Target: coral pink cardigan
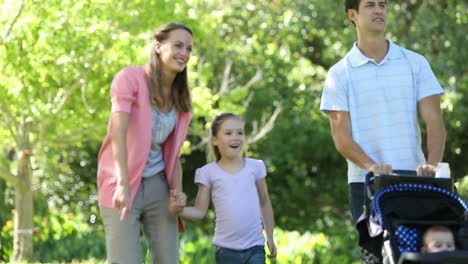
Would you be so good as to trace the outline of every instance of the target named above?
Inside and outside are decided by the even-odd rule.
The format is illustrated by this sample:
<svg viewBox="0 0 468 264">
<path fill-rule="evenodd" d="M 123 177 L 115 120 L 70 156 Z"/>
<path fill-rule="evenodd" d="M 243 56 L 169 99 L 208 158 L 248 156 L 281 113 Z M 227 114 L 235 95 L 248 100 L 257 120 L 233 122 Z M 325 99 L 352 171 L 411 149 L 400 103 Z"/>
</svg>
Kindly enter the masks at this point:
<svg viewBox="0 0 468 264">
<path fill-rule="evenodd" d="M 127 162 L 131 196 L 130 205 L 132 205 L 142 178 L 142 173 L 148 157 L 150 149 L 152 134 L 152 116 L 151 104 L 149 98 L 149 92 L 145 70 L 143 66 L 130 66 L 120 71 L 115 77 L 112 83 L 111 88 L 112 112 L 116 112 L 121 111 L 129 113 L 129 117 L 127 135 Z M 112 153 L 112 135 L 111 131 L 112 123 L 109 118 L 108 133 L 101 147 L 98 157 L 98 166 L 97 177 L 99 200 L 100 205 L 106 207 L 113 208 L 112 200 L 116 187 L 116 181 L 113 156 Z M 177 122 L 173 131 L 168 137 L 162 146 L 165 165 L 165 173 L 168 183 L 172 182 L 173 175 L 177 158 L 180 156 L 180 151 L 186 136 L 191 117 L 191 112 L 178 112 Z M 183 229 L 183 225 L 179 225 L 180 229 Z"/>
</svg>

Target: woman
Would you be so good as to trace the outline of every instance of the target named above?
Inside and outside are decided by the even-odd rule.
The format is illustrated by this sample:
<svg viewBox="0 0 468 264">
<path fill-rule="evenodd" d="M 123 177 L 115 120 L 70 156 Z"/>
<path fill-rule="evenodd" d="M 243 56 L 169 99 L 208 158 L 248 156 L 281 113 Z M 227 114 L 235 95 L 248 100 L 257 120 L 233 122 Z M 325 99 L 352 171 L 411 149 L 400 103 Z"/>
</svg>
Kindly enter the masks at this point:
<svg viewBox="0 0 468 264">
<path fill-rule="evenodd" d="M 108 263 L 143 263 L 139 239 L 141 226 L 147 240 L 153 263 L 178 263 L 178 253 L 177 216 L 169 210 L 169 193 L 171 189 L 176 194 L 182 192 L 182 170 L 179 158 L 181 148 L 185 139 L 191 116 L 191 99 L 188 87 L 186 66 L 191 54 L 193 32 L 186 26 L 179 23 L 169 23 L 161 26 L 155 31 L 150 60 L 147 66 L 130 66 L 120 71 L 113 80 L 111 88 L 112 107 L 107 136 L 101 148 L 98 159 L 98 184 L 99 202 L 105 230 Z"/>
</svg>

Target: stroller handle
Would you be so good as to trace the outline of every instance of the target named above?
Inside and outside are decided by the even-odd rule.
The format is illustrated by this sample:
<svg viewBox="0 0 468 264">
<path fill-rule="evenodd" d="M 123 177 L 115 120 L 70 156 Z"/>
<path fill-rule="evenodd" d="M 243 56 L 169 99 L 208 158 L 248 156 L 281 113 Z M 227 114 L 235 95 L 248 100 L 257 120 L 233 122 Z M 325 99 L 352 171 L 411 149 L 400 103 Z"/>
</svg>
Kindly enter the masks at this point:
<svg viewBox="0 0 468 264">
<path fill-rule="evenodd" d="M 396 170 L 392 173 L 388 174 L 378 174 L 371 172 L 367 173 L 365 181 L 367 192 L 370 197 L 373 197 L 376 192 L 383 188 L 394 184 L 407 183 L 426 185 L 438 187 L 452 192 L 454 191 L 453 182 L 451 178 L 437 178 L 429 176 L 416 176 L 416 171 Z"/>
</svg>

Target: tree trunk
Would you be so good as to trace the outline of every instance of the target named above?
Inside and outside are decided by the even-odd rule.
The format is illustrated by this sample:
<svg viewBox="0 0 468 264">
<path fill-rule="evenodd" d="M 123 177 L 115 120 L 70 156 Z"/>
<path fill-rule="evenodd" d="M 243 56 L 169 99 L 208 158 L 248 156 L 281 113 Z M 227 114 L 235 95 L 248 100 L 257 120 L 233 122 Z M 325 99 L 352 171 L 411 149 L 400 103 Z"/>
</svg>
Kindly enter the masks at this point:
<svg viewBox="0 0 468 264">
<path fill-rule="evenodd" d="M 30 123 L 23 120 L 18 130 L 18 146 L 19 152 L 17 170 L 18 183 L 15 189 L 15 204 L 16 212 L 14 220 L 14 231 L 13 252 L 12 261 L 20 262 L 21 261 L 31 262 L 33 255 L 33 205 L 32 182 L 32 172 L 30 158 L 32 154 L 31 146 L 29 137 Z"/>
<path fill-rule="evenodd" d="M 0 211 L 3 212 L 8 212 L 6 208 L 5 201 L 4 196 L 5 198 L 5 192 L 6 186 L 5 182 L 1 177 L 0 179 Z M 4 224 L 7 218 L 7 214 L 6 213 L 0 215 L 0 226 L 4 226 Z M 5 261 L 6 261 L 5 257 L 3 253 L 1 239 L 0 240 L 0 262 Z"/>
</svg>

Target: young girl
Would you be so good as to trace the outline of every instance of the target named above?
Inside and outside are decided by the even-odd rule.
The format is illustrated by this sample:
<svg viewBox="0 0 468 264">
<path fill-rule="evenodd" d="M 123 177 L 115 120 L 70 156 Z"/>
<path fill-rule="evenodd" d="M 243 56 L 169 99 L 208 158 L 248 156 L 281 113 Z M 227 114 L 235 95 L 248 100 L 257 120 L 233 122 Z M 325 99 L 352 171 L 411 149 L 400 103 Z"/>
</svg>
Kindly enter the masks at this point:
<svg viewBox="0 0 468 264">
<path fill-rule="evenodd" d="M 189 60 L 192 47 L 192 31 L 185 25 L 178 23 L 169 23 L 161 26 L 154 32 L 154 40 L 148 65 L 126 67 L 115 76 L 111 86 L 112 107 L 107 136 L 101 148 L 98 159 L 98 183 L 99 203 L 105 232 L 108 263 L 143 263 L 140 245 L 140 229 L 144 232 L 152 258 L 152 263 L 178 264 L 178 247 L 177 216 L 169 211 L 169 189 L 175 189 L 178 194 L 182 187 L 182 173 L 179 158 L 180 150 L 185 138 L 191 117 L 191 99 L 187 83 L 187 73 L 186 66 Z"/>
<path fill-rule="evenodd" d="M 276 248 L 273 237 L 273 231 L 274 223 L 272 207 L 270 202 L 265 179 L 266 169 L 263 161 L 249 158 L 242 158 L 243 146 L 245 139 L 243 122 L 237 115 L 230 113 L 223 113 L 215 118 L 211 126 L 212 144 L 216 158 L 216 162 L 209 163 L 196 171 L 195 181 L 198 185 L 199 189 L 194 207 L 181 207 L 179 215 L 186 218 L 199 220 L 205 216 L 209 205 L 211 195 L 215 209 L 216 217 L 215 233 L 213 240 L 215 251 L 216 264 L 237 263 L 256 264 L 265 263 L 265 252 L 264 247 L 265 239 L 262 233 L 263 226 L 266 230 L 267 242 L 270 253 L 269 257 L 276 257 Z M 171 204 L 177 204 L 181 201 L 171 194 Z"/>
</svg>

